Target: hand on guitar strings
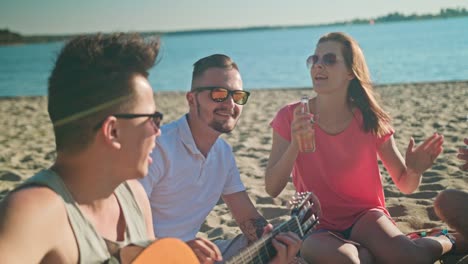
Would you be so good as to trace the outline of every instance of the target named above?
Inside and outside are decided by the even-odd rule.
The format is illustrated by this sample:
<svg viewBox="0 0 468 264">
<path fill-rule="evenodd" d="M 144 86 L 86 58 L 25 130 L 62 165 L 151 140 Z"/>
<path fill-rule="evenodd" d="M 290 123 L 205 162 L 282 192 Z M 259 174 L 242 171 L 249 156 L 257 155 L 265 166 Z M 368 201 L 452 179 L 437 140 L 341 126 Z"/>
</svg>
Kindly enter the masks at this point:
<svg viewBox="0 0 468 264">
<path fill-rule="evenodd" d="M 282 264 L 293 263 L 301 247 L 302 241 L 296 233 L 290 232 L 283 232 L 278 234 L 273 238 L 272 243 L 278 254 L 270 261 L 270 264 Z"/>
<path fill-rule="evenodd" d="M 273 247 L 277 250 L 277 255 L 268 263 L 273 264 L 286 264 L 292 262 L 295 258 L 301 247 L 302 241 L 298 235 L 293 232 L 287 231 L 289 232 L 281 232 L 275 235 L 272 240 Z M 263 237 L 269 234 L 274 230 L 273 225 L 269 224 L 264 227 Z"/>
</svg>

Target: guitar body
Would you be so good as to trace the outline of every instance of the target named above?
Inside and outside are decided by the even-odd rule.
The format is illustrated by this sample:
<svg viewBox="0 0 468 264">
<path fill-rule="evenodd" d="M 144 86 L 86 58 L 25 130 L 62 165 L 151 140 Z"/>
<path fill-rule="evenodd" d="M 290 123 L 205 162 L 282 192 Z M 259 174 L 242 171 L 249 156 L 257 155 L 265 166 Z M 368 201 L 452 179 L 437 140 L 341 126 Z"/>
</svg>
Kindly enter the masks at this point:
<svg viewBox="0 0 468 264">
<path fill-rule="evenodd" d="M 166 264 L 199 264 L 198 258 L 196 256 L 189 246 L 181 240 L 173 238 L 163 238 L 159 239 L 143 250 L 132 262 L 134 264 L 165 263 Z"/>
</svg>

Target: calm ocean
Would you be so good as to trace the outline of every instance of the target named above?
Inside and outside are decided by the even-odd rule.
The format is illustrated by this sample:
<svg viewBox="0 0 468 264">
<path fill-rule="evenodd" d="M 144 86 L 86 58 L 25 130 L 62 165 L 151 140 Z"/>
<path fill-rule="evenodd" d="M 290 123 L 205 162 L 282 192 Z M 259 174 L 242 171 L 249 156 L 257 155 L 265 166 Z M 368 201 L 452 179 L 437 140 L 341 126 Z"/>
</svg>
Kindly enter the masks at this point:
<svg viewBox="0 0 468 264">
<path fill-rule="evenodd" d="M 375 83 L 382 84 L 409 82 L 468 80 L 468 17 L 461 18 L 403 22 L 369 25 L 353 25 L 301 28 L 292 28 L 206 33 L 178 34 L 161 37 L 163 44 L 159 63 L 150 72 L 150 82 L 156 91 L 186 91 L 189 87 L 193 63 L 200 58 L 215 53 L 223 53 L 229 55 L 238 63 L 244 82 L 244 89 L 286 88 L 293 87 L 309 87 L 311 83 L 305 64 L 306 57 L 313 52 L 316 42 L 320 36 L 328 32 L 341 31 L 348 33 L 358 41 L 363 49 Z M 62 42 L 9 46 L 0 46 L 0 96 L 15 96 L 46 95 L 48 77 L 56 55 L 62 46 Z"/>
</svg>

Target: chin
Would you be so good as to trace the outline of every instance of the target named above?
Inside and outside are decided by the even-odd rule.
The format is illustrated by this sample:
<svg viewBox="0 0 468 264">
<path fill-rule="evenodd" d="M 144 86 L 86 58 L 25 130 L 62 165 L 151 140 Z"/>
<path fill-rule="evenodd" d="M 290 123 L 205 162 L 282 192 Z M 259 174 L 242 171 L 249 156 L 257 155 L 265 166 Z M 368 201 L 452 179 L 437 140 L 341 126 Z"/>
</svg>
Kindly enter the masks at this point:
<svg viewBox="0 0 468 264">
<path fill-rule="evenodd" d="M 234 130 L 234 129 L 236 125 L 235 123 L 231 124 L 226 124 L 223 128 L 225 131 L 230 132 L 233 130 Z"/>
<path fill-rule="evenodd" d="M 227 123 L 215 123 L 210 125 L 211 129 L 212 129 L 220 133 L 230 133 L 235 127 L 236 123 L 232 123 L 225 122 Z"/>
<path fill-rule="evenodd" d="M 333 90 L 330 88 L 329 88 L 322 86 L 314 86 L 313 89 L 317 94 L 328 94 L 332 93 Z"/>
<path fill-rule="evenodd" d="M 135 174 L 136 178 L 139 179 L 143 178 L 144 177 L 148 174 L 148 169 L 142 169 L 138 170 Z"/>
<path fill-rule="evenodd" d="M 234 130 L 235 126 L 226 126 L 225 128 L 224 126 L 220 132 L 225 133 L 230 133 Z"/>
</svg>

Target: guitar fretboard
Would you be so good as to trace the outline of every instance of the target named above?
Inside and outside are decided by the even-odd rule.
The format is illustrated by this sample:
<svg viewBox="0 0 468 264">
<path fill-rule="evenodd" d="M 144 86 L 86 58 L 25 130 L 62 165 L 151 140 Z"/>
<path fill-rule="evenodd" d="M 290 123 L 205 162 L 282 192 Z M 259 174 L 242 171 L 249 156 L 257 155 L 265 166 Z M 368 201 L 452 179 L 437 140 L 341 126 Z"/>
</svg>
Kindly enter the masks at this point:
<svg viewBox="0 0 468 264">
<path fill-rule="evenodd" d="M 290 220 L 282 224 L 275 228 L 272 232 L 265 236 L 260 239 L 245 249 L 238 255 L 237 255 L 224 263 L 230 264 L 241 263 L 267 263 L 276 255 L 276 251 L 272 244 L 272 238 L 279 233 L 284 232 L 290 231 L 295 233 L 302 238 L 304 235 L 299 220 L 297 216 L 293 216 Z"/>
</svg>

